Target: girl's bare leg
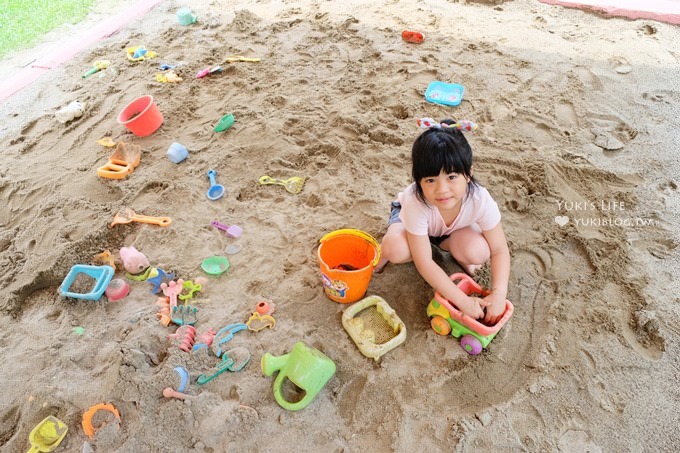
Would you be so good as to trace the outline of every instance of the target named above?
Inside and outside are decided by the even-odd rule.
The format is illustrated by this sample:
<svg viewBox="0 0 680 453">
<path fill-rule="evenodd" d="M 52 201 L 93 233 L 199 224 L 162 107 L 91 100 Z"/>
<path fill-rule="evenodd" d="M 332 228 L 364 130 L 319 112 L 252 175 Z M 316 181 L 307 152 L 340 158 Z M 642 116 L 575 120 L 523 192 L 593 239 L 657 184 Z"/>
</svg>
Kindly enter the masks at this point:
<svg viewBox="0 0 680 453">
<path fill-rule="evenodd" d="M 471 227 L 467 227 L 462 229 L 454 231 L 449 237 L 440 244 L 441 248 L 450 252 L 453 257 L 464 269 L 468 274 L 472 274 L 486 263 L 490 257 L 490 250 L 486 240 L 480 231 Z"/>
<path fill-rule="evenodd" d="M 381 257 L 378 263 L 374 269 L 374 273 L 380 273 L 388 262 L 397 264 L 406 263 L 412 261 L 411 255 L 407 240 L 406 231 L 402 223 L 394 223 L 388 227 L 386 234 L 381 241 Z"/>
</svg>

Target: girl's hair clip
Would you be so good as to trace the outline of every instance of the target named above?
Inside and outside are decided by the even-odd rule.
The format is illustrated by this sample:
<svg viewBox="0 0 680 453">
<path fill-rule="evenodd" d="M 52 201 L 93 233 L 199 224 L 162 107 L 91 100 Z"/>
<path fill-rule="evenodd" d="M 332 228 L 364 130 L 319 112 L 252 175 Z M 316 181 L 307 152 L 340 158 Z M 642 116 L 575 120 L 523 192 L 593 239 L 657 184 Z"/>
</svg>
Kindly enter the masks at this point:
<svg viewBox="0 0 680 453">
<path fill-rule="evenodd" d="M 478 128 L 477 124 L 471 121 L 467 120 L 462 120 L 457 122 L 453 124 L 449 124 L 441 122 L 436 122 L 433 118 L 425 118 L 417 119 L 417 123 L 419 127 L 424 129 L 435 128 L 441 129 L 444 128 L 453 128 L 462 131 L 467 131 L 469 132 L 474 131 Z"/>
</svg>

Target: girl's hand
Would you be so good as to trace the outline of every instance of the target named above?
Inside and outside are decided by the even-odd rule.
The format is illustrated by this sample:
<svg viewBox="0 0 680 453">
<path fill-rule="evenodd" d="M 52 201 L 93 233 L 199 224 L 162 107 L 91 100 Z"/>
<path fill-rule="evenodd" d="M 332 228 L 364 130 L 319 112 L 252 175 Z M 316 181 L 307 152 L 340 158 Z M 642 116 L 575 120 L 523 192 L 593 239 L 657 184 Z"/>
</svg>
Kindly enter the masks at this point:
<svg viewBox="0 0 680 453">
<path fill-rule="evenodd" d="M 485 297 L 484 302 L 486 306 L 486 314 L 484 318 L 484 323 L 490 326 L 495 325 L 501 318 L 505 310 L 505 300 L 492 293 Z"/>
<path fill-rule="evenodd" d="M 469 316 L 475 319 L 479 319 L 484 317 L 484 312 L 482 307 L 486 306 L 487 302 L 485 300 L 475 297 L 468 297 L 460 303 L 455 304 L 464 314 Z"/>
</svg>

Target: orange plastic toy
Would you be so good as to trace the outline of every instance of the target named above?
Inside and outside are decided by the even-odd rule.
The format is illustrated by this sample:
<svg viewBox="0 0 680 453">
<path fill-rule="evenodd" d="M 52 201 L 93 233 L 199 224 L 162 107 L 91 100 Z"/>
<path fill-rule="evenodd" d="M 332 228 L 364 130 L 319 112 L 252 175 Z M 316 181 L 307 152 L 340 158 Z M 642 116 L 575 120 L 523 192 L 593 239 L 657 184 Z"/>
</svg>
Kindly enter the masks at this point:
<svg viewBox="0 0 680 453">
<path fill-rule="evenodd" d="M 97 173 L 101 178 L 116 179 L 123 179 L 137 167 L 140 161 L 141 155 L 141 148 L 139 145 L 127 144 L 119 141 L 114 152 L 110 157 L 108 163 L 98 168 Z"/>
<path fill-rule="evenodd" d="M 95 433 L 95 429 L 92 424 L 92 419 L 95 413 L 100 410 L 110 411 L 117 419 L 118 427 L 120 430 L 120 415 L 117 409 L 111 404 L 99 403 L 89 408 L 83 415 L 82 427 L 86 435 L 91 439 L 93 438 Z"/>
<path fill-rule="evenodd" d="M 407 42 L 412 43 L 419 44 L 423 42 L 425 38 L 423 33 L 416 31 L 404 30 L 402 33 L 402 39 Z"/>
</svg>

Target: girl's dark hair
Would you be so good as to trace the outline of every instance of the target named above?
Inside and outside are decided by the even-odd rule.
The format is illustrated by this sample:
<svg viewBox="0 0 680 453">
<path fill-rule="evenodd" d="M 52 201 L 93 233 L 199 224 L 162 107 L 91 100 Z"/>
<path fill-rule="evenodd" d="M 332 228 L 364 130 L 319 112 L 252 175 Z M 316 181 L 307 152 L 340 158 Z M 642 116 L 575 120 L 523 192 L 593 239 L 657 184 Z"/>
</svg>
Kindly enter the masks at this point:
<svg viewBox="0 0 680 453">
<path fill-rule="evenodd" d="M 412 147 L 412 177 L 415 183 L 417 199 L 427 204 L 420 183 L 423 178 L 438 176 L 443 169 L 447 173 L 455 173 L 463 175 L 469 182 L 466 197 L 479 185 L 471 174 L 472 164 L 472 149 L 461 131 L 455 128 L 440 127 L 442 128 L 431 127 L 420 135 L 415 141 Z M 444 119 L 441 123 L 450 124 L 456 124 L 452 119 Z"/>
</svg>

